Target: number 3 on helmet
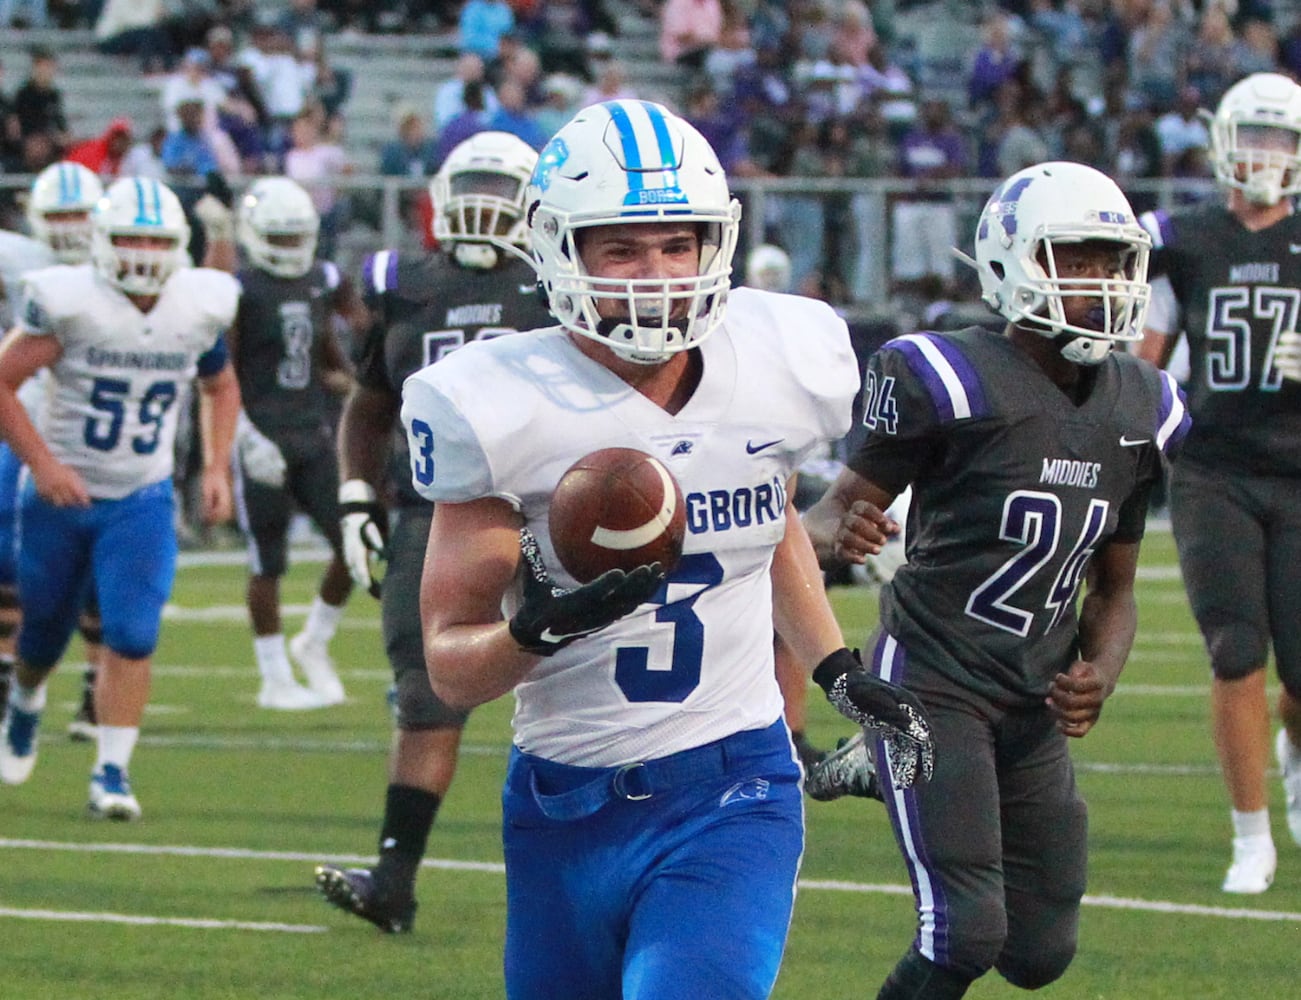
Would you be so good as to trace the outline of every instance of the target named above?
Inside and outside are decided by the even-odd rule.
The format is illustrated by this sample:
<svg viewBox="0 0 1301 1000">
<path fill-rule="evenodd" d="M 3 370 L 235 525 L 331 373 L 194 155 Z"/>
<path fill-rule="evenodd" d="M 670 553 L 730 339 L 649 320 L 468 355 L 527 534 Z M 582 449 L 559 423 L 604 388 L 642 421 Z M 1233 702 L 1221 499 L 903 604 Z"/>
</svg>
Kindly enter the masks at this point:
<svg viewBox="0 0 1301 1000">
<path fill-rule="evenodd" d="M 541 153 L 527 195 L 532 252 L 553 313 L 566 329 L 604 344 L 626 360 L 654 365 L 701 342 L 722 323 L 736 243 L 741 206 L 731 196 L 724 171 L 708 142 L 692 125 L 655 103 L 620 99 L 586 107 L 560 129 Z M 700 234 L 700 261 L 696 277 L 642 278 L 619 281 L 592 278 L 581 259 L 575 233 L 586 227 L 667 222 L 696 223 Z M 628 319 L 612 325 L 598 316 L 596 300 L 621 302 Z"/>
<path fill-rule="evenodd" d="M 172 273 L 190 263 L 187 251 L 190 229 L 180 202 L 170 189 L 153 178 L 129 177 L 114 182 L 97 204 L 92 215 L 92 260 L 103 277 L 126 293 L 134 295 L 158 295 Z M 124 244 L 125 239 L 152 236 L 151 245 Z"/>
</svg>

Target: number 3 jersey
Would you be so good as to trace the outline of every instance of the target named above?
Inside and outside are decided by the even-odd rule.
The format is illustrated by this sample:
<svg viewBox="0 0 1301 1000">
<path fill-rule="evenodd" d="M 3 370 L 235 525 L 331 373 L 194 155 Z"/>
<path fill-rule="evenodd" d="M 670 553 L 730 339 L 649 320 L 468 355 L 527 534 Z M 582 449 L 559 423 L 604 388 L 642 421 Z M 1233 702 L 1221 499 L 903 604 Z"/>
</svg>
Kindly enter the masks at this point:
<svg viewBox="0 0 1301 1000">
<path fill-rule="evenodd" d="M 560 566 L 547 530 L 550 498 L 563 473 L 582 456 L 605 447 L 631 447 L 657 456 L 675 476 L 685 499 L 687 528 L 682 561 L 651 601 L 623 620 L 542 660 L 516 689 L 515 742 L 529 753 L 576 766 L 609 766 L 671 754 L 736 732 L 768 726 L 783 712 L 773 668 L 771 559 L 785 532 L 786 482 L 812 450 L 847 431 L 859 374 L 845 325 L 827 306 L 805 299 L 738 288 L 730 294 L 724 324 L 699 346 L 704 374 L 692 397 L 675 416 L 651 402 L 604 366 L 584 355 L 560 327 L 472 344 L 406 380 L 402 420 L 410 439 L 414 484 L 429 500 L 453 502 L 500 496 L 514 505 L 538 539 L 545 562 L 560 586 L 577 586 Z M 517 606 L 518 591 L 507 594 L 507 615 Z"/>
<path fill-rule="evenodd" d="M 169 278 L 151 311 L 144 313 L 89 265 L 51 267 L 26 275 L 20 328 L 29 334 L 55 337 L 63 348 L 35 422 L 53 456 L 80 473 L 92 498 L 117 500 L 141 488 L 167 479 L 172 473 L 174 444 L 179 410 L 196 375 L 215 374 L 225 363 L 224 333 L 234 319 L 240 288 L 231 274 L 204 268 L 181 269 Z"/>
<path fill-rule="evenodd" d="M 1147 213 L 1139 220 L 1154 238 L 1149 277 L 1167 277 L 1182 315 L 1163 323 L 1151 312 L 1148 326 L 1167 334 L 1186 333 L 1190 359 L 1189 408 L 1196 421 L 1181 455 L 1187 460 L 1250 474 L 1301 475 L 1301 384 L 1283 379 L 1271 362 L 1279 333 L 1299 329 L 1301 298 L 1301 215 L 1292 214 L 1264 230 L 1249 232 L 1225 206 L 1211 203 L 1169 213 L 1162 210 Z"/>
<path fill-rule="evenodd" d="M 1190 421 L 1174 379 L 1130 355 L 1114 352 L 1084 375 L 1094 381 L 1083 403 L 1073 404 L 1027 354 L 1003 335 L 972 327 L 952 334 L 918 333 L 889 341 L 869 361 L 864 387 L 866 438 L 848 464 L 866 479 L 893 493 L 914 485 L 907 534 L 907 561 L 881 593 L 881 625 L 908 650 L 954 681 L 1003 705 L 1039 705 L 1054 674 L 1065 669 L 1077 654 L 1076 595 L 1092 553 L 1109 540 L 1136 542 L 1142 537 L 1150 488 L 1161 473 L 1162 455 L 1179 445 Z"/>
<path fill-rule="evenodd" d="M 443 252 L 401 260 L 395 251 L 384 250 L 367 259 L 362 270 L 363 298 L 377 320 L 361 345 L 357 374 L 359 384 L 397 398 L 407 377 L 468 342 L 546 326 L 553 322 L 543 297 L 538 294 L 535 273 L 526 263 L 511 258 L 494 269 L 463 268 Z M 425 501 L 412 486 L 404 432 L 395 433 L 391 478 L 398 505 L 425 505 Z"/>
</svg>

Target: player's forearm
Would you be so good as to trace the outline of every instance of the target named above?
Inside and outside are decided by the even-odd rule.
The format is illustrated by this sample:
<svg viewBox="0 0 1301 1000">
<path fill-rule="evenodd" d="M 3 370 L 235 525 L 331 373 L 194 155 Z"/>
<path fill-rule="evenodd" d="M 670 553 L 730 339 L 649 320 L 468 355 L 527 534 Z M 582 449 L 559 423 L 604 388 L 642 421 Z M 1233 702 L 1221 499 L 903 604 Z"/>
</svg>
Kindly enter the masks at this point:
<svg viewBox="0 0 1301 1000">
<path fill-rule="evenodd" d="M 843 635 L 826 595 L 822 574 L 801 520 L 792 507 L 788 512 L 786 535 L 775 551 L 771 570 L 775 629 L 807 671 L 811 671 L 828 654 L 844 646 Z"/>
<path fill-rule="evenodd" d="M 1091 592 L 1082 600 L 1079 627 L 1081 657 L 1094 664 L 1106 679 L 1109 692 L 1114 689 L 1132 648 L 1137 628 L 1137 609 L 1132 589 L 1109 592 Z"/>
<path fill-rule="evenodd" d="M 0 383 L 0 435 L 22 462 L 36 473 L 56 461 L 19 400 L 15 391 L 10 386 Z"/>
<path fill-rule="evenodd" d="M 204 468 L 230 468 L 231 454 L 242 401 L 237 380 L 232 369 L 228 366 L 219 373 L 201 381 L 200 414 Z"/>
<path fill-rule="evenodd" d="M 493 624 L 461 625 L 444 628 L 426 628 L 424 635 L 426 665 L 434 693 L 448 705 L 461 710 L 468 710 L 506 694 L 524 679 L 541 658 L 521 650 L 509 631 L 507 622 Z"/>
<path fill-rule="evenodd" d="M 393 428 L 399 409 L 396 402 L 383 394 L 363 386 L 356 386 L 346 400 L 338 429 L 338 456 L 341 480 L 361 479 L 378 490 L 383 481 L 390 454 Z"/>
</svg>

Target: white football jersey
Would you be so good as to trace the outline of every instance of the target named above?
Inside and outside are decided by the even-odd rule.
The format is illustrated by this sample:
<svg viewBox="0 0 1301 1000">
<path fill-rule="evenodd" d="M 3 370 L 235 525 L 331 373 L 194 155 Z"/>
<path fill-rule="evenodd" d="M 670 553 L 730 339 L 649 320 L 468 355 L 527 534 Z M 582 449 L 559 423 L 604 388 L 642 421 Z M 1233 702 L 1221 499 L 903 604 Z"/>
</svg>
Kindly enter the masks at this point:
<svg viewBox="0 0 1301 1000">
<path fill-rule="evenodd" d="M 50 450 L 60 461 L 79 471 L 92 498 L 117 499 L 172 475 L 173 449 L 179 412 L 197 372 L 197 363 L 234 320 L 240 286 L 230 274 L 205 268 L 181 269 L 169 278 L 152 310 L 144 314 L 90 265 L 52 267 L 26 275 L 19 326 L 30 334 L 57 337 L 63 354 L 51 368 L 52 378 L 36 422 Z"/>
<path fill-rule="evenodd" d="M 687 528 L 682 560 L 661 591 L 632 615 L 543 659 L 516 689 L 515 743 L 527 752 L 571 765 L 610 766 L 666 755 L 775 722 L 784 707 L 774 675 L 770 565 L 774 549 L 784 536 L 787 481 L 816 446 L 847 433 L 859 380 L 846 326 L 827 305 L 812 300 L 739 288 L 730 295 L 724 325 L 700 346 L 704 375 L 691 400 L 674 416 L 646 399 L 607 368 L 583 355 L 560 327 L 471 344 L 406 379 L 402 419 L 410 440 L 414 487 L 433 502 L 498 497 L 511 501 L 536 536 L 548 566 L 559 585 L 576 586 L 560 565 L 548 534 L 549 499 L 563 473 L 580 457 L 605 447 L 631 447 L 657 456 L 675 476 L 685 497 Z M 507 616 L 518 606 L 518 589 L 507 595 Z"/>
<path fill-rule="evenodd" d="M 58 261 L 51 249 L 44 243 L 24 235 L 0 229 L 0 324 L 6 332 L 17 318 L 20 293 L 20 279 L 27 272 L 55 265 Z"/>
</svg>

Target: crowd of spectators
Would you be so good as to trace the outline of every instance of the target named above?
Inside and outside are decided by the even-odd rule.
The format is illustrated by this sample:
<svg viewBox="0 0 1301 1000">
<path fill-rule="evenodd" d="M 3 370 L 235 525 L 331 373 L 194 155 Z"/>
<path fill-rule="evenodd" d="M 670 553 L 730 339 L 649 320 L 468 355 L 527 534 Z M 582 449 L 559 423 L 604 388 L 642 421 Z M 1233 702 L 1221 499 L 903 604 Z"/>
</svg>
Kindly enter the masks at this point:
<svg viewBox="0 0 1301 1000">
<path fill-rule="evenodd" d="M 767 199 L 764 237 L 791 253 L 795 287 L 837 301 L 864 301 L 910 287 L 951 289 L 960 279 L 948 247 L 963 240 L 971 200 L 954 199 L 943 182 L 951 178 L 999 177 L 1049 157 L 1086 161 L 1128 185 L 1137 180 L 1208 177 L 1206 126 L 1199 114 L 1244 74 L 1266 69 L 1301 74 L 1301 27 L 1267 0 L 926 0 L 437 0 L 376 3 L 357 0 L 288 0 L 276 5 L 230 0 L 176 4 L 155 0 L 0 0 L 0 22 L 92 27 L 99 50 L 118 55 L 158 82 L 159 126 L 116 119 L 80 142 L 70 135 L 53 52 L 33 50 L 30 74 L 10 96 L 0 74 L 0 156 L 9 171 L 29 173 L 65 154 L 104 174 L 149 170 L 186 185 L 215 172 L 230 180 L 282 171 L 305 183 L 326 217 L 326 248 L 350 215 L 331 182 L 352 171 L 406 178 L 427 178 L 457 142 L 480 129 L 508 130 L 536 148 L 583 104 L 614 97 L 648 97 L 672 104 L 706 135 L 733 177 L 904 178 L 916 183 L 887 201 L 853 192 L 788 194 Z M 458 53 L 452 74 L 411 87 L 390 108 L 391 139 L 375 150 L 358 151 L 346 138 L 352 75 L 329 59 L 330 39 L 356 31 L 418 31 L 435 34 Z M 665 71 L 642 80 L 618 56 L 621 19 L 640 15 L 658 38 L 635 63 L 658 58 Z M 415 192 L 401 206 L 413 232 L 428 232 L 428 201 Z M 873 282 L 879 259 L 889 260 L 887 288 Z M 1151 194 L 1133 193 L 1137 208 L 1151 204 Z"/>
</svg>

